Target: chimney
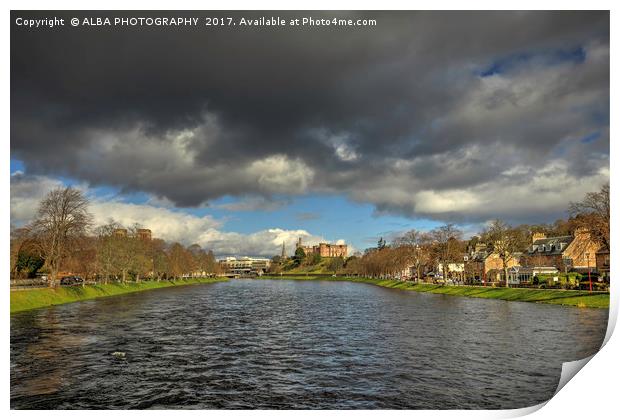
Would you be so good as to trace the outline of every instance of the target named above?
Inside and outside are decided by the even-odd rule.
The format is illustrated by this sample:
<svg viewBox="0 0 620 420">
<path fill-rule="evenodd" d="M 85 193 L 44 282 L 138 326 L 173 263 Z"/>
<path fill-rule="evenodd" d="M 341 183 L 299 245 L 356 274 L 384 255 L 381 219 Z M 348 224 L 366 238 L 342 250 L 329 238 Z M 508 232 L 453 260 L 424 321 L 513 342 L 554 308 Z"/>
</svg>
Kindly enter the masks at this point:
<svg viewBox="0 0 620 420">
<path fill-rule="evenodd" d="M 537 233 L 533 233 L 532 238 L 532 243 L 540 239 L 544 239 L 546 238 L 546 234 L 542 232 L 535 232 Z"/>
</svg>

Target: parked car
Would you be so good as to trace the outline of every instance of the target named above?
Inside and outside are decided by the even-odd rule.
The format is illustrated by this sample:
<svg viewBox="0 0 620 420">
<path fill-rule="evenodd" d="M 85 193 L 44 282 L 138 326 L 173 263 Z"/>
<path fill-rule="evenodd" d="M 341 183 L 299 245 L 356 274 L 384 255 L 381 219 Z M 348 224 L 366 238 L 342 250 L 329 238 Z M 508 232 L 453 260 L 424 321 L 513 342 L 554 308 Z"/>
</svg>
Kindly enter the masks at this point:
<svg viewBox="0 0 620 420">
<path fill-rule="evenodd" d="M 83 279 L 81 277 L 77 276 L 66 276 L 62 278 L 61 277 L 60 284 L 63 285 L 69 286 L 74 285 L 80 285 L 83 283 Z"/>
</svg>

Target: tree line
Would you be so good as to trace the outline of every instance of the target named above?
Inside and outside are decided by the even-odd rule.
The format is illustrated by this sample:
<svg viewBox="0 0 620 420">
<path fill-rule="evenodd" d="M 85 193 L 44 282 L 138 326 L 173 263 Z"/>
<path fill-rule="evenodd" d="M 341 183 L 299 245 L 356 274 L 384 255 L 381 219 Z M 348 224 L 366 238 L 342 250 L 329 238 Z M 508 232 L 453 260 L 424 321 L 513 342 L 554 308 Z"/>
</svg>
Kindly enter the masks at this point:
<svg viewBox="0 0 620 420">
<path fill-rule="evenodd" d="M 205 250 L 197 244 L 187 247 L 177 242 L 168 243 L 161 239 L 142 239 L 137 233 L 140 226 L 136 225 L 125 228 L 112 219 L 102 226 L 94 226 L 92 216 L 88 210 L 88 200 L 78 189 L 68 187 L 52 190 L 40 203 L 34 219 L 25 226 L 11 229 L 11 278 L 33 277 L 39 272 L 44 272 L 51 287 L 58 284 L 59 274 L 66 273 L 78 274 L 86 279 L 105 283 L 111 281 L 139 281 L 145 278 L 157 280 L 180 278 L 185 275 L 215 275 L 219 273 L 219 266 L 212 251 Z"/>
</svg>

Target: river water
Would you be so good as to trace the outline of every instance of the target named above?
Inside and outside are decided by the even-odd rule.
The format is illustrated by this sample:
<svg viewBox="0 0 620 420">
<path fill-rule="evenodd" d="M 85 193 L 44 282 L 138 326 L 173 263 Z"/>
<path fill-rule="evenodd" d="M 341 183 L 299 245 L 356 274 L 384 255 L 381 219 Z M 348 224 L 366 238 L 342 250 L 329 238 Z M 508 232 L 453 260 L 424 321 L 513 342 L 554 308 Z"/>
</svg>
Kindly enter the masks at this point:
<svg viewBox="0 0 620 420">
<path fill-rule="evenodd" d="M 583 358 L 599 350 L 606 330 L 608 311 L 527 303 L 457 297 L 403 291 L 347 282 L 268 280 L 235 280 L 224 283 L 169 288 L 65 305 L 18 314 L 11 317 L 11 407 L 15 409 L 160 408 L 238 409 L 243 408 L 327 408 L 334 409 L 413 408 L 437 409 L 460 408 L 518 408 L 536 404 L 551 398 L 558 384 L 562 362 Z"/>
</svg>

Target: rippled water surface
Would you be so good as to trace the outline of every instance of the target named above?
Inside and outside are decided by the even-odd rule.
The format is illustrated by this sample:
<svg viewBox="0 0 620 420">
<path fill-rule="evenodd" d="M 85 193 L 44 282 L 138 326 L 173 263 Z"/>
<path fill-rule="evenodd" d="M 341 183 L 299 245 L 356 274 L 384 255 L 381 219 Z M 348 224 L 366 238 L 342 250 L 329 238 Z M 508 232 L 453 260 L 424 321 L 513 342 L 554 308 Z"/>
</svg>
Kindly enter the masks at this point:
<svg viewBox="0 0 620 420">
<path fill-rule="evenodd" d="M 608 311 L 446 296 L 386 289 L 370 285 L 342 282 L 267 280 L 236 280 L 225 283 L 170 288 L 65 305 L 11 316 L 11 408 L 206 408 L 516 408 L 536 404 L 551 397 L 558 383 L 562 362 L 582 358 L 597 351 L 604 337 Z M 125 358 L 112 356 L 112 352 L 125 352 Z"/>
</svg>

